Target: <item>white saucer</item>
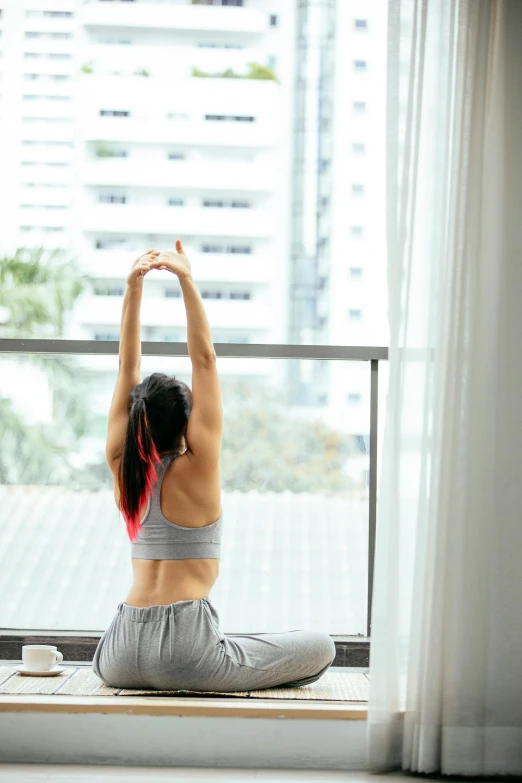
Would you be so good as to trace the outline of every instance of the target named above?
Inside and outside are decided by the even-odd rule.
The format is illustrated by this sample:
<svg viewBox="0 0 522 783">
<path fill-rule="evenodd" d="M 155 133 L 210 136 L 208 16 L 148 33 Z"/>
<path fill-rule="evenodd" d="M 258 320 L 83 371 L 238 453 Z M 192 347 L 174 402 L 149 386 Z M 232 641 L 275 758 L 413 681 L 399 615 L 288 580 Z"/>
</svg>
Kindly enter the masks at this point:
<svg viewBox="0 0 522 783">
<path fill-rule="evenodd" d="M 20 674 L 28 676 L 42 677 L 46 677 L 55 676 L 61 674 L 65 671 L 67 667 L 63 666 L 54 666 L 52 670 L 41 671 L 27 670 L 24 665 L 16 666 L 16 671 Z"/>
</svg>

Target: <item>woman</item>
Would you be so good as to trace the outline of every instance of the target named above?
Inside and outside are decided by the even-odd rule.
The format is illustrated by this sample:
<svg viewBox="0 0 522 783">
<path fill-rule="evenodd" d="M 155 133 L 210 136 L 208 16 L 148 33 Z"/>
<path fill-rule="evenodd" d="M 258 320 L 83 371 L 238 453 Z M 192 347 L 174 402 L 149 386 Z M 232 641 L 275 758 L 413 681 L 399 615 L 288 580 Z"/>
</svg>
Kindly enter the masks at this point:
<svg viewBox="0 0 522 783">
<path fill-rule="evenodd" d="M 220 630 L 218 616 L 208 597 L 218 575 L 222 522 L 219 466 L 222 426 L 220 386 L 210 328 L 180 240 L 176 241 L 176 252 L 151 250 L 136 260 L 128 277 L 122 316 L 118 377 L 109 415 L 106 457 L 114 478 L 115 500 L 124 517 L 130 539 L 134 581 L 125 602 L 120 603 L 114 619 L 101 638 L 93 659 L 93 671 L 109 686 L 127 688 L 231 692 L 285 685 L 292 686 L 313 683 L 330 667 L 336 652 L 331 638 L 323 633 L 298 631 L 276 634 L 224 635 Z M 174 377 L 155 372 L 140 383 L 140 308 L 144 276 L 154 269 L 167 269 L 179 278 L 187 315 L 188 349 L 192 365 L 192 390 Z"/>
</svg>

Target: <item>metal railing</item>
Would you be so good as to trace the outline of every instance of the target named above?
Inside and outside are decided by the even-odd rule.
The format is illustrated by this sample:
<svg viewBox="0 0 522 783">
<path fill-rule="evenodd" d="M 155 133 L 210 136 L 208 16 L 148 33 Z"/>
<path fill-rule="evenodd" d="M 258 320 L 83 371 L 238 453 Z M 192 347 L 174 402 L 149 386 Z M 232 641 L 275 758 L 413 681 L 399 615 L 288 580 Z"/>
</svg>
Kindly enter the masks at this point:
<svg viewBox="0 0 522 783">
<path fill-rule="evenodd" d="M 388 360 L 388 347 L 359 346 L 267 344 L 250 344 L 214 343 L 217 357 L 228 358 L 257 358 L 307 360 L 368 361 L 370 365 L 370 417 L 369 450 L 368 583 L 367 614 L 367 636 L 371 637 L 371 618 L 373 587 L 377 502 L 377 451 L 379 362 Z M 0 354 L 21 354 L 118 355 L 119 341 L 98 341 L 55 339 L 16 339 L 2 338 L 0 342 Z M 186 343 L 142 342 L 142 356 L 189 357 Z"/>
</svg>

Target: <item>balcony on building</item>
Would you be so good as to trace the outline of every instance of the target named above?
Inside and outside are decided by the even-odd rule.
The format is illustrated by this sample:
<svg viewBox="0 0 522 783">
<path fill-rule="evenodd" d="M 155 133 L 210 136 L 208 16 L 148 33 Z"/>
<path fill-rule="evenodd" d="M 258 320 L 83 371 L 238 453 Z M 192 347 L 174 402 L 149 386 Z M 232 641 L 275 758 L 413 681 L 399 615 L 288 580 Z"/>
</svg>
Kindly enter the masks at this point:
<svg viewBox="0 0 522 783">
<path fill-rule="evenodd" d="M 85 28 L 127 28 L 164 30 L 171 29 L 190 31 L 210 31 L 218 33 L 264 34 L 269 28 L 269 15 L 253 8 L 228 6 L 192 5 L 189 0 L 183 0 L 166 4 L 152 0 L 138 3 L 109 3 L 96 0 L 87 0 L 81 7 L 80 19 Z"/>
<path fill-rule="evenodd" d="M 86 212 L 83 221 L 83 230 L 95 233 L 129 234 L 137 231 L 141 233 L 170 235 L 176 225 L 183 226 L 183 233 L 189 235 L 202 235 L 216 237 L 268 238 L 273 235 L 275 228 L 275 220 L 271 215 L 261 210 L 241 210 L 230 208 L 211 208 L 158 206 L 154 204 L 141 205 L 125 204 L 92 204 Z"/>
<path fill-rule="evenodd" d="M 190 243 L 185 243 L 186 251 L 191 260 L 194 278 L 199 283 L 221 283 L 225 280 L 231 283 L 255 283 L 270 284 L 274 275 L 273 267 L 275 262 L 273 256 L 260 252 L 248 256 L 231 254 L 209 254 L 198 252 L 199 246 L 190 247 Z M 126 279 L 129 269 L 129 260 L 147 244 L 144 237 L 140 237 L 127 250 L 94 250 L 84 253 L 81 260 L 84 268 L 94 279 Z M 159 270 L 155 273 L 161 281 L 172 282 L 172 273 Z"/>
<path fill-rule="evenodd" d="M 236 191 L 243 192 L 270 192 L 276 188 L 276 171 L 272 168 L 248 165 L 243 162 L 211 161 L 171 161 L 145 168 L 140 164 L 133 165 L 131 161 L 106 159 L 85 163 L 82 175 L 84 185 L 93 186 L 148 188 L 179 188 L 185 190 L 216 190 L 220 192 Z M 116 218 L 116 211 L 110 214 Z"/>
<path fill-rule="evenodd" d="M 279 143 L 279 129 L 273 118 L 281 109 L 281 94 L 278 83 L 272 80 L 190 77 L 191 67 L 185 66 L 183 72 L 173 74 L 168 78 L 164 76 L 115 75 L 87 74 L 83 76 L 83 97 L 81 103 L 81 127 L 84 140 L 91 145 L 107 143 L 162 144 L 233 148 L 238 147 L 267 149 Z M 123 116 L 104 116 L 100 112 L 121 111 Z"/>
<path fill-rule="evenodd" d="M 253 301 L 205 299 L 205 308 L 210 322 L 215 329 L 269 329 L 273 315 L 273 308 L 269 305 Z M 182 298 L 152 297 L 143 296 L 141 310 L 141 323 L 153 327 L 186 328 L 186 313 Z M 85 325 L 96 325 L 101 324 L 119 329 L 121 318 L 121 307 L 115 306 L 116 299 L 112 296 L 86 296 L 78 306 L 76 314 L 79 322 Z"/>
</svg>

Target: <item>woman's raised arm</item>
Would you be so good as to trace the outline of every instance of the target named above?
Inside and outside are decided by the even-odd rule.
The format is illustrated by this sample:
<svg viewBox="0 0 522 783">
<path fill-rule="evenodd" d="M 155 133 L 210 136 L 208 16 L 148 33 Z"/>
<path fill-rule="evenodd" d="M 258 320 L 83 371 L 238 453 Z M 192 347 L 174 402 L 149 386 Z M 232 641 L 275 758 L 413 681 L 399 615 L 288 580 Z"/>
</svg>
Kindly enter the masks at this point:
<svg viewBox="0 0 522 783">
<path fill-rule="evenodd" d="M 190 452 L 195 455 L 201 468 L 214 469 L 218 461 L 221 445 L 222 423 L 222 412 L 221 393 L 215 354 L 210 327 L 199 291 L 192 277 L 190 263 L 183 250 L 182 243 L 176 240 L 176 252 L 170 251 L 163 252 L 150 264 L 151 268 L 168 269 L 178 276 L 180 283 L 187 315 L 187 343 L 192 366 L 192 390 L 193 406 L 187 428 L 187 445 Z"/>
<path fill-rule="evenodd" d="M 106 447 L 106 459 L 113 473 L 117 470 L 123 447 L 127 427 L 130 393 L 140 380 L 141 348 L 140 323 L 140 312 L 144 277 L 151 267 L 151 263 L 159 255 L 158 251 L 150 250 L 135 261 L 127 279 L 127 287 L 123 302 L 119 349 L 119 370 L 109 413 Z"/>
</svg>

